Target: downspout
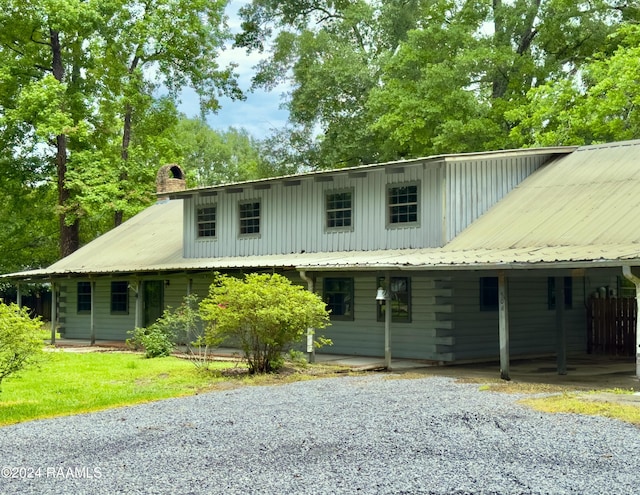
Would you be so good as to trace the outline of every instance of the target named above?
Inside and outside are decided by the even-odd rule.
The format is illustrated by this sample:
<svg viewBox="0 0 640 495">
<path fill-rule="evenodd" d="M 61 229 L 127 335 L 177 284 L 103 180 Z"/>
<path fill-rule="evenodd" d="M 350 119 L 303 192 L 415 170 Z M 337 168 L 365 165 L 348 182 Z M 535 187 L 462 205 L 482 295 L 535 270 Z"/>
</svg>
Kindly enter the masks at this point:
<svg viewBox="0 0 640 495">
<path fill-rule="evenodd" d="M 640 379 L 640 278 L 633 274 L 629 265 L 622 265 L 622 271 L 624 276 L 635 285 L 637 310 L 636 317 L 636 343 L 635 347 L 636 353 L 636 377 Z"/>
<path fill-rule="evenodd" d="M 315 329 L 310 326 L 307 330 L 307 337 L 306 350 L 308 358 L 309 363 L 315 363 L 315 350 L 313 338 L 315 333 Z M 301 279 L 307 283 L 307 287 L 309 292 L 313 293 L 315 290 L 315 282 L 314 278 L 308 277 L 305 270 L 300 270 L 299 273 Z"/>
</svg>

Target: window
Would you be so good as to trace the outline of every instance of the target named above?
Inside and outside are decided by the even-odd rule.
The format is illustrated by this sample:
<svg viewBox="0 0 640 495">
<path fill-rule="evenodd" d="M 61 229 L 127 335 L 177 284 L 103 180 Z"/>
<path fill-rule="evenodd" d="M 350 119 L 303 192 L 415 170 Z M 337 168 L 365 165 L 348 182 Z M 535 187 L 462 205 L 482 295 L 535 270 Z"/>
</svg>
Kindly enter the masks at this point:
<svg viewBox="0 0 640 495">
<path fill-rule="evenodd" d="M 352 224 L 352 191 L 345 191 L 343 192 L 337 192 L 327 193 L 326 198 L 326 229 L 340 229 L 351 228 Z"/>
<path fill-rule="evenodd" d="M 388 189 L 387 203 L 388 205 L 388 225 L 410 224 L 418 222 L 418 184 L 413 185 L 391 186 Z"/>
<path fill-rule="evenodd" d="M 128 314 L 128 282 L 124 281 L 113 281 L 111 284 L 111 314 Z"/>
<path fill-rule="evenodd" d="M 411 322 L 411 302 L 410 277 L 391 277 L 390 281 L 391 285 L 391 300 L 392 322 Z M 377 305 L 377 321 L 385 321 L 386 301 L 383 301 Z M 377 287 L 381 287 L 386 290 L 385 281 L 385 277 L 378 277 L 377 282 Z"/>
<path fill-rule="evenodd" d="M 77 313 L 91 313 L 91 282 L 77 282 Z"/>
<path fill-rule="evenodd" d="M 480 277 L 480 311 L 497 311 L 499 302 L 498 291 L 498 277 Z"/>
<path fill-rule="evenodd" d="M 256 201 L 240 203 L 239 207 L 240 229 L 240 235 L 255 235 L 260 233 L 260 202 Z"/>
<path fill-rule="evenodd" d="M 216 237 L 216 206 L 209 206 L 207 207 L 198 208 L 197 213 L 197 219 L 198 237 Z"/>
<path fill-rule="evenodd" d="M 352 278 L 326 278 L 324 281 L 324 300 L 327 305 L 327 310 L 329 310 L 331 319 L 336 320 L 354 320 L 353 303 L 354 283 Z"/>
<path fill-rule="evenodd" d="M 572 277 L 564 277 L 564 309 L 572 309 L 573 290 Z M 547 281 L 548 295 L 548 309 L 552 310 L 556 309 L 556 294 L 555 277 L 548 277 Z"/>
</svg>

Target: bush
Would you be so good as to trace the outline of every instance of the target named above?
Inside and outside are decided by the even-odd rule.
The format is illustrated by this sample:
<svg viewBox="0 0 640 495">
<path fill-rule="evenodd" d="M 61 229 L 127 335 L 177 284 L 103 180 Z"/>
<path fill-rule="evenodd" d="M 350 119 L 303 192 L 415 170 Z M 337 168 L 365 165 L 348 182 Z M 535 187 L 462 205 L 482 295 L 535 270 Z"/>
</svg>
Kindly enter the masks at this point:
<svg viewBox="0 0 640 495">
<path fill-rule="evenodd" d="M 0 386 L 5 378 L 37 362 L 43 350 L 43 341 L 40 337 L 41 322 L 39 318 L 31 319 L 28 308 L 21 308 L 15 304 L 6 305 L 0 302 Z"/>
<path fill-rule="evenodd" d="M 174 350 L 177 344 L 186 345 L 189 353 L 194 354 L 193 347 L 198 345 L 196 341 L 199 336 L 200 320 L 197 309 L 197 295 L 192 294 L 185 297 L 181 305 L 174 311 L 169 307 L 157 321 L 148 327 L 144 328 L 137 328 L 130 333 L 134 336 L 127 340 L 127 344 L 136 349 L 144 349 L 146 358 L 169 356 Z"/>
<path fill-rule="evenodd" d="M 229 340 L 240 347 L 248 364 L 250 374 L 275 371 L 282 363 L 282 353 L 287 350 L 294 344 L 301 341 L 308 328 L 323 328 L 329 325 L 329 316 L 325 304 L 319 296 L 291 283 L 287 278 L 277 274 L 261 274 L 253 273 L 239 279 L 220 274 L 210 287 L 208 297 L 200 302 L 200 316 L 206 324 L 205 341 L 211 345 L 217 345 L 224 340 Z"/>
</svg>

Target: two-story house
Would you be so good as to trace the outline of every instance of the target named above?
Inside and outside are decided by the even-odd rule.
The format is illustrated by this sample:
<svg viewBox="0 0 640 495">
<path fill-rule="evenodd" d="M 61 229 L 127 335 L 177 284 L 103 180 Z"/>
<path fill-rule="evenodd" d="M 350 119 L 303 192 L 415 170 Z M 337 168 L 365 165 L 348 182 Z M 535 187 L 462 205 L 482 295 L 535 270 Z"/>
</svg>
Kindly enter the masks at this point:
<svg viewBox="0 0 640 495">
<path fill-rule="evenodd" d="M 380 357 L 391 352 L 394 357 L 451 362 L 500 358 L 507 370 L 509 356 L 587 351 L 590 346 L 586 306 L 593 295 L 611 296 L 618 292 L 624 266 L 640 265 L 640 190 L 640 141 L 585 147 L 561 147 L 447 155 L 183 190 L 183 173 L 179 166 L 164 166 L 158 174 L 159 202 L 49 268 L 8 275 L 13 280 L 47 279 L 54 286 L 54 319 L 65 338 L 125 339 L 129 330 L 152 323 L 167 306 L 177 307 L 185 294 L 206 295 L 214 271 L 236 274 L 255 270 L 280 272 L 321 295 L 331 311 L 331 326 L 322 332 L 334 342 L 326 352 Z M 376 297 L 380 288 L 386 290 L 384 301 Z"/>
</svg>

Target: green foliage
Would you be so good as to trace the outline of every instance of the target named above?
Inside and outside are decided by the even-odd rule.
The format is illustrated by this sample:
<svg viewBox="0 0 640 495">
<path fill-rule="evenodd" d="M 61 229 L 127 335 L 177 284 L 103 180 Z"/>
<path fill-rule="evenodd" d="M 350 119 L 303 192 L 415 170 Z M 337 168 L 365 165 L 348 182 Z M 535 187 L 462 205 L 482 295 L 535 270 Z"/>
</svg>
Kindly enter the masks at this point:
<svg viewBox="0 0 640 495">
<path fill-rule="evenodd" d="M 0 387 L 4 379 L 35 363 L 43 351 L 43 343 L 39 336 L 41 324 L 38 318 L 34 319 L 30 318 L 27 308 L 21 308 L 15 304 L 5 305 L 0 300 Z"/>
<path fill-rule="evenodd" d="M 205 340 L 217 343 L 223 338 L 240 347 L 248 364 L 250 373 L 262 373 L 274 371 L 282 364 L 282 353 L 301 340 L 309 328 L 325 328 L 329 323 L 329 316 L 324 303 L 321 298 L 300 286 L 294 285 L 286 278 L 277 274 L 261 274 L 255 273 L 246 275 L 243 279 L 219 275 L 210 287 L 208 296 L 199 304 L 202 320 L 206 323 Z"/>
<path fill-rule="evenodd" d="M 157 322 L 147 327 L 137 328 L 129 332 L 133 338 L 127 339 L 127 345 L 137 350 L 142 349 L 144 350 L 146 358 L 166 357 L 171 355 L 175 347 L 175 334 L 170 326 L 164 325 L 159 319 Z"/>
</svg>

